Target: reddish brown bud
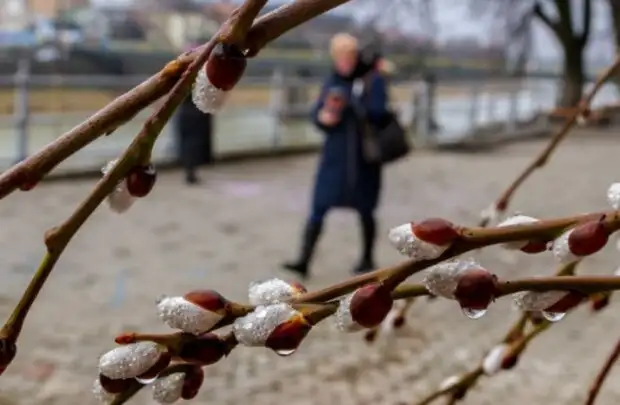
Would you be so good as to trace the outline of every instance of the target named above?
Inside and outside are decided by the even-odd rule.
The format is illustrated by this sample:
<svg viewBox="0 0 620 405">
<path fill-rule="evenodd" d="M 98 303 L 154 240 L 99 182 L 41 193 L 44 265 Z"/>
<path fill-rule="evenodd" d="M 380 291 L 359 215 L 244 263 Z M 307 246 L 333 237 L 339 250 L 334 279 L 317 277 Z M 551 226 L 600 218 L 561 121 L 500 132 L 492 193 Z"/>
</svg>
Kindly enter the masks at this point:
<svg viewBox="0 0 620 405">
<path fill-rule="evenodd" d="M 372 328 L 374 329 L 369 329 L 365 332 L 364 337 L 365 341 L 369 343 L 373 343 L 376 340 L 378 332 L 377 329 Z"/>
<path fill-rule="evenodd" d="M 184 295 L 183 298 L 192 303 L 204 309 L 214 312 L 225 312 L 230 305 L 229 301 L 216 291 L 212 290 L 194 290 Z"/>
<path fill-rule="evenodd" d="M 19 181 L 18 179 L 19 187 L 20 191 L 29 191 L 33 189 L 40 182 L 41 178 L 37 175 L 31 174 L 25 172 L 21 172 L 19 176 Z"/>
<path fill-rule="evenodd" d="M 568 245 L 572 254 L 579 256 L 587 256 L 596 253 L 604 247 L 608 241 L 609 236 L 609 232 L 602 221 L 590 221 L 574 228 L 570 233 L 568 237 Z"/>
<path fill-rule="evenodd" d="M 130 332 L 126 333 L 123 333 L 115 337 L 115 343 L 119 344 L 120 345 L 125 345 L 135 343 L 137 334 L 134 332 Z"/>
<path fill-rule="evenodd" d="M 609 305 L 611 297 L 611 293 L 597 293 L 599 294 L 594 294 L 590 296 L 590 307 L 592 311 L 596 312 L 600 311 Z"/>
<path fill-rule="evenodd" d="M 194 398 L 198 393 L 203 383 L 204 379 L 204 372 L 201 367 L 195 366 L 186 371 L 182 391 L 181 398 L 185 400 L 190 400 Z"/>
<path fill-rule="evenodd" d="M 549 249 L 547 247 L 547 242 L 541 241 L 529 241 L 525 246 L 520 249 L 522 252 L 530 254 L 534 254 L 541 253 Z"/>
<path fill-rule="evenodd" d="M 395 317 L 393 321 L 393 324 L 394 328 L 399 329 L 403 327 L 406 321 L 404 316 L 402 315 L 398 315 L 400 316 Z"/>
<path fill-rule="evenodd" d="M 143 165 L 137 166 L 131 169 L 125 180 L 127 190 L 133 197 L 144 197 L 150 193 L 153 188 L 156 181 L 157 173 L 155 167 L 151 164 L 145 166 Z"/>
<path fill-rule="evenodd" d="M 514 368 L 517 364 L 519 359 L 519 354 L 521 353 L 515 353 L 515 351 L 514 350 L 510 350 L 504 358 L 502 359 L 501 366 L 502 369 L 507 370 Z"/>
<path fill-rule="evenodd" d="M 452 223 L 444 219 L 438 218 L 430 218 L 421 222 L 412 224 L 412 231 L 416 237 L 423 241 L 440 246 L 444 246 L 450 244 L 459 237 L 459 234 Z"/>
<path fill-rule="evenodd" d="M 209 81 L 213 86 L 223 91 L 229 91 L 236 85 L 243 75 L 247 64 L 246 56 L 236 46 L 219 43 L 213 50 L 206 64 L 206 74 Z"/>
<path fill-rule="evenodd" d="M 579 292 L 575 291 L 569 291 L 565 296 L 549 307 L 542 312 L 557 313 L 565 313 L 572 309 L 581 303 L 586 297 L 585 295 Z"/>
<path fill-rule="evenodd" d="M 353 295 L 350 302 L 350 313 L 353 320 L 358 324 L 367 328 L 371 328 L 379 325 L 383 321 L 390 311 L 393 305 L 393 300 L 390 290 L 380 283 L 372 283 L 358 289 Z"/>
<path fill-rule="evenodd" d="M 112 379 L 103 375 L 104 374 L 99 374 L 99 380 L 102 388 L 107 392 L 112 394 L 116 394 L 124 391 L 128 389 L 133 383 L 134 379 Z"/>
<path fill-rule="evenodd" d="M 139 379 L 148 380 L 155 378 L 165 369 L 167 368 L 171 361 L 172 355 L 167 351 L 161 353 L 159 358 L 157 361 L 150 369 L 138 376 Z"/>
<path fill-rule="evenodd" d="M 214 364 L 229 353 L 228 345 L 217 335 L 213 333 L 206 333 L 196 337 L 193 337 L 186 342 L 184 342 L 178 354 L 180 358 L 187 362 L 202 365 L 207 365 Z"/>
<path fill-rule="evenodd" d="M 295 290 L 301 294 L 307 293 L 307 291 L 306 287 L 299 282 L 297 281 L 290 281 L 292 282 L 288 282 Z"/>
<path fill-rule="evenodd" d="M 11 363 L 16 355 L 17 349 L 16 345 L 12 340 L 5 338 L 0 338 L 0 376 Z"/>
<path fill-rule="evenodd" d="M 478 311 L 486 310 L 495 297 L 497 290 L 497 276 L 484 269 L 472 269 L 466 271 L 463 275 L 459 277 L 458 283 L 454 293 L 455 298 L 463 309 Z"/>
<path fill-rule="evenodd" d="M 287 321 L 277 326 L 271 333 L 265 342 L 265 346 L 275 351 L 276 353 L 285 355 L 292 354 L 299 346 L 312 327 L 302 315 L 298 315 L 291 318 Z"/>
</svg>

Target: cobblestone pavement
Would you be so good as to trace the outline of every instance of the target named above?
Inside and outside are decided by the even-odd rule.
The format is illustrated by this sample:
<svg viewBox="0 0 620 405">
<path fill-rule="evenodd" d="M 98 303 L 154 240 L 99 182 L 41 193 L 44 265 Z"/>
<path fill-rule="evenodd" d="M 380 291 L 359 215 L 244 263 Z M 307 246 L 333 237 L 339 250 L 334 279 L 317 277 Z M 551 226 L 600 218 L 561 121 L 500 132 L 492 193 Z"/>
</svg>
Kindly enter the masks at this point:
<svg viewBox="0 0 620 405">
<path fill-rule="evenodd" d="M 113 335 L 125 330 L 166 331 L 155 316 L 154 299 L 162 293 L 180 294 L 193 287 L 213 287 L 232 299 L 243 300 L 247 284 L 252 280 L 282 275 L 277 264 L 296 252 L 316 158 L 311 156 L 222 166 L 202 172 L 205 184 L 194 189 L 183 186 L 180 173 L 163 173 L 151 197 L 138 203 L 127 215 L 117 216 L 102 207 L 73 240 L 31 312 L 21 338 L 17 360 L 0 381 L 0 405 L 94 405 L 90 392 L 98 356 L 113 345 Z M 475 366 L 481 355 L 504 334 L 515 315 L 507 299 L 499 301 L 482 320 L 465 319 L 452 301 L 421 301 L 412 307 L 407 328 L 369 348 L 358 335 L 340 335 L 328 324 L 316 327 L 296 354 L 284 359 L 266 350 L 239 348 L 221 363 L 208 368 L 206 384 L 196 403 L 230 405 L 383 404 L 412 403 L 435 388 L 443 378 Z M 418 153 L 386 170 L 383 203 L 380 214 L 382 236 L 392 226 L 416 218 L 442 216 L 463 224 L 474 224 L 478 214 L 543 145 L 534 141 L 479 154 Z M 465 404 L 581 404 L 589 383 L 620 333 L 620 321 L 614 307 L 594 317 L 583 307 L 535 340 L 515 370 L 482 382 L 466 399 Z M 567 142 L 544 170 L 534 176 L 518 194 L 513 208 L 537 216 L 562 215 L 606 208 L 605 190 L 617 177 L 620 142 L 611 134 L 577 135 Z M 4 319 L 25 286 L 42 253 L 42 232 L 66 218 L 94 181 L 43 184 L 29 193 L 16 193 L 0 203 L 3 275 L 0 285 L 0 314 Z M 357 218 L 349 212 L 334 212 L 329 219 L 309 286 L 315 289 L 346 278 L 358 254 Z M 532 258 L 491 248 L 477 258 L 503 276 L 549 273 L 554 267 L 549 256 Z M 584 263 L 582 271 L 609 274 L 619 262 L 613 247 Z M 617 370 L 601 393 L 599 405 L 616 404 L 620 398 Z M 380 265 L 389 265 L 401 259 L 382 238 L 378 253 Z M 147 389 L 132 401 L 136 405 L 152 403 Z"/>
</svg>

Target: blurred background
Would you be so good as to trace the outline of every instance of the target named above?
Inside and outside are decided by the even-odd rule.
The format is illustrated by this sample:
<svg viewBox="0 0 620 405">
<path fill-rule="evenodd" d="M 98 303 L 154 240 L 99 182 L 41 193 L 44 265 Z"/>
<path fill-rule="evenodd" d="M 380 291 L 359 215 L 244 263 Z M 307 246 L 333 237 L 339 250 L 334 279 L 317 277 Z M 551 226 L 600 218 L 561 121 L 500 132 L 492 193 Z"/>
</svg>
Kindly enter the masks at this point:
<svg viewBox="0 0 620 405">
<path fill-rule="evenodd" d="M 251 61 L 223 111 L 214 116 L 213 146 L 202 158 L 216 164 L 199 169 L 202 185 L 187 188 L 176 170 L 161 172 L 152 195 L 121 216 L 99 208 L 69 246 L 27 320 L 16 361 L 0 381 L 0 405 L 95 405 L 90 392 L 100 354 L 112 347 L 115 334 L 128 330 L 165 331 L 155 315 L 154 300 L 163 293 L 180 294 L 197 287 L 215 288 L 230 299 L 245 301 L 248 282 L 269 277 L 291 277 L 278 269 L 281 261 L 293 255 L 308 203 L 322 135 L 309 123 L 308 115 L 322 81 L 331 68 L 327 43 L 336 32 L 348 31 L 364 41 L 376 41 L 395 68 L 390 72 L 391 102 L 416 149 L 408 158 L 386 168 L 379 220 L 378 265 L 386 266 L 402 260 L 383 237 L 389 228 L 413 219 L 439 215 L 465 225 L 476 224 L 479 212 L 527 165 L 601 70 L 611 63 L 620 40 L 620 2 L 611 0 L 355 0 L 278 38 Z M 0 0 L 0 171 L 43 147 L 158 70 L 188 46 L 209 39 L 238 3 L 230 1 L 168 0 Z M 504 335 L 513 316 L 509 300 L 502 300 L 480 321 L 467 320 L 452 302 L 420 300 L 411 308 L 406 328 L 370 347 L 358 335 L 344 336 L 328 325 L 317 327 L 294 356 L 284 359 L 266 350 L 241 348 L 207 371 L 206 385 L 195 404 L 411 404 L 436 388 L 444 378 L 474 368 L 483 354 Z M 595 315 L 582 307 L 535 340 L 515 370 L 484 380 L 464 401 L 473 404 L 582 404 L 589 384 L 617 337 L 618 316 L 613 309 Z M 518 192 L 513 209 L 540 217 L 605 209 L 605 189 L 617 178 L 619 146 L 617 138 L 618 94 L 616 78 L 595 97 L 593 114 L 560 149 L 556 158 Z M 93 187 L 93 179 L 42 183 L 29 193 L 16 193 L 0 202 L 1 254 L 0 315 L 7 317 L 35 269 L 43 251 L 42 232 L 64 220 Z M 358 253 L 355 215 L 345 211 L 331 214 L 308 287 L 313 290 L 345 279 Z M 130 122 L 71 157 L 51 174 L 57 177 L 95 172 L 123 151 L 153 109 L 148 109 Z M 476 258 L 502 276 L 548 274 L 555 268 L 550 257 L 530 257 L 490 248 Z M 167 126 L 154 151 L 154 164 L 163 167 L 178 161 L 178 141 L 173 124 Z M 611 247 L 582 266 L 584 272 L 610 274 L 618 264 L 617 252 Z M 617 403 L 620 398 L 616 373 L 601 393 L 600 405 Z M 146 389 L 133 403 L 153 404 Z M 283 3 L 270 0 L 265 13 Z M 270 159 L 235 159 L 263 156 Z"/>
</svg>

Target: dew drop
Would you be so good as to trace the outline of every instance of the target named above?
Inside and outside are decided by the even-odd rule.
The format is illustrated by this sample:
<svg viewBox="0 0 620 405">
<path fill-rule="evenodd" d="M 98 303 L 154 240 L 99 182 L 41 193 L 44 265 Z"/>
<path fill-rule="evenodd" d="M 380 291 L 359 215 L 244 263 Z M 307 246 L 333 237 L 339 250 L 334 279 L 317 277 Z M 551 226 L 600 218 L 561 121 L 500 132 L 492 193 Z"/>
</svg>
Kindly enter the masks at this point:
<svg viewBox="0 0 620 405">
<path fill-rule="evenodd" d="M 566 313 L 560 312 L 552 312 L 542 311 L 542 316 L 547 320 L 551 322 L 557 322 L 561 320 L 565 317 Z"/>
<path fill-rule="evenodd" d="M 464 315 L 471 319 L 478 319 L 482 317 L 486 314 L 487 310 L 488 309 L 482 309 L 466 308 L 462 308 L 462 311 Z"/>
<path fill-rule="evenodd" d="M 296 352 L 296 349 L 289 349 L 285 350 L 279 349 L 281 350 L 275 350 L 275 353 L 280 356 L 282 357 L 286 357 L 291 355 Z"/>
<path fill-rule="evenodd" d="M 144 385 L 149 385 L 156 381 L 157 379 L 157 377 L 151 378 L 147 378 L 145 379 L 136 377 L 135 380 L 140 383 Z"/>
</svg>

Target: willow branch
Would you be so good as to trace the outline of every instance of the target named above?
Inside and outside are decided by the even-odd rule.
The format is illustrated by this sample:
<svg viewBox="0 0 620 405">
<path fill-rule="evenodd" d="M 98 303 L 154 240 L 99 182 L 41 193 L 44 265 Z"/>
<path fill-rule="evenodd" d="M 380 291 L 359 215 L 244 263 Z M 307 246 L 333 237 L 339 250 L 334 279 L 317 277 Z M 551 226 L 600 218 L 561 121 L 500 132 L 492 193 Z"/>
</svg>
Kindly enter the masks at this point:
<svg viewBox="0 0 620 405">
<path fill-rule="evenodd" d="M 368 283 L 390 279 L 395 284 L 433 265 L 473 250 L 479 249 L 484 247 L 512 241 L 533 240 L 553 240 L 567 229 L 579 223 L 590 220 L 596 220 L 604 216 L 606 224 L 612 229 L 616 229 L 620 224 L 620 212 L 608 211 L 540 221 L 532 224 L 519 225 L 491 228 L 473 227 L 469 228 L 465 227 L 460 229 L 460 238 L 438 258 L 433 260 L 407 260 L 395 266 L 385 268 L 354 277 L 324 289 L 304 294 L 297 298 L 295 302 L 322 302 L 330 300 L 351 292 Z"/>
<path fill-rule="evenodd" d="M 130 169 L 150 156 L 152 148 L 162 129 L 177 107 L 186 96 L 197 73 L 208 57 L 216 42 L 215 39 L 204 47 L 202 52 L 183 74 L 166 99 L 147 121 L 140 132 L 115 165 L 97 184 L 90 194 L 64 223 L 46 232 L 45 239 L 47 251 L 39 267 L 9 318 L 0 331 L 0 339 L 13 343 L 18 339 L 27 315 L 38 295 L 52 271 L 56 262 L 72 238 L 92 213 L 126 176 Z"/>
<path fill-rule="evenodd" d="M 142 110 L 169 92 L 187 68 L 204 50 L 204 46 L 181 55 L 167 65 L 159 72 L 131 90 L 120 96 L 86 120 L 72 129 L 38 152 L 0 174 L 0 199 L 5 197 L 25 183 L 35 182 L 41 179 L 66 159 L 103 135 L 111 132 L 134 117 Z M 265 45 L 295 27 L 315 17 L 348 1 L 349 0 L 298 0 L 280 8 L 256 20 L 245 36 L 245 48 L 250 50 L 250 56 L 257 54 Z M 232 23 L 225 23 L 222 31 L 217 34 L 224 41 L 239 42 L 239 36 L 246 31 L 245 25 L 241 25 L 234 32 Z M 247 1 L 246 12 L 251 16 L 264 0 Z M 248 23 L 248 17 L 236 17 L 243 24 Z M 236 16 L 241 14 L 239 10 L 235 12 Z"/>
<path fill-rule="evenodd" d="M 620 340 L 618 340 L 599 373 L 593 382 L 589 390 L 588 396 L 586 400 L 585 405 L 594 405 L 599 392 L 603 385 L 613 366 L 617 361 L 620 356 Z"/>
<path fill-rule="evenodd" d="M 594 85 L 573 110 L 569 118 L 564 122 L 562 126 L 553 136 L 545 147 L 526 168 L 522 171 L 499 197 L 494 204 L 495 209 L 500 213 L 506 212 L 511 199 L 520 186 L 538 169 L 542 168 L 547 162 L 558 146 L 566 137 L 570 131 L 575 126 L 579 116 L 587 116 L 589 111 L 589 106 L 596 95 L 606 82 L 620 70 L 620 56 L 617 56 L 612 65 L 605 70 L 596 81 Z M 489 223 L 490 218 L 482 218 L 480 224 L 483 227 Z"/>
</svg>

